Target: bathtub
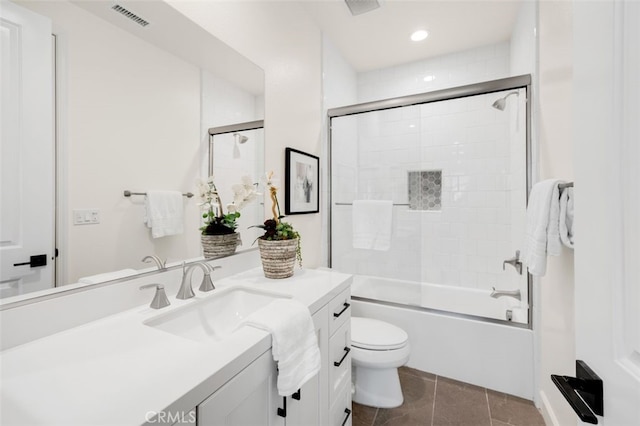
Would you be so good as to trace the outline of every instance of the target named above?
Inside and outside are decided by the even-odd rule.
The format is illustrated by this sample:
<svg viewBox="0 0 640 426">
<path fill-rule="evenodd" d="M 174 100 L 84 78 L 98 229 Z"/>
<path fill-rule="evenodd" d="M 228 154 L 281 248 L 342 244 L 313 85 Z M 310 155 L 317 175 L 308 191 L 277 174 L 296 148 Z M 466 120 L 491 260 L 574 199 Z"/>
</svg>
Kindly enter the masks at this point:
<svg viewBox="0 0 640 426">
<path fill-rule="evenodd" d="M 389 322 L 403 328 L 409 335 L 412 352 L 407 366 L 531 400 L 534 396 L 533 333 L 526 325 L 526 304 L 511 298 L 492 299 L 487 291 L 364 276 L 354 276 L 352 287 L 352 315 L 373 318 Z M 516 311 L 519 323 L 505 321 L 506 310 Z"/>
<path fill-rule="evenodd" d="M 490 320 L 510 321 L 519 326 L 528 326 L 528 307 L 527 300 L 520 301 L 511 297 L 490 298 L 490 291 L 477 289 L 384 278 L 368 276 L 357 275 L 353 277 L 352 295 L 365 299 L 418 307 L 439 311 Z"/>
</svg>

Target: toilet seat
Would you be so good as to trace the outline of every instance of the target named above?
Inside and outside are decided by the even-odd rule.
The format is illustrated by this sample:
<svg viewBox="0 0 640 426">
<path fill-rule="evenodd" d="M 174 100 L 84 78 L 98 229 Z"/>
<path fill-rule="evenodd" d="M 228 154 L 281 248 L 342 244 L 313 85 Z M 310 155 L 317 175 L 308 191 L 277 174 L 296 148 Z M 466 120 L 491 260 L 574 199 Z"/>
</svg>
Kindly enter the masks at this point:
<svg viewBox="0 0 640 426">
<path fill-rule="evenodd" d="M 408 336 L 406 332 L 400 328 L 388 323 L 370 318 L 351 317 L 351 338 L 352 346 L 361 349 L 375 351 L 387 351 L 401 349 L 408 345 Z"/>
</svg>

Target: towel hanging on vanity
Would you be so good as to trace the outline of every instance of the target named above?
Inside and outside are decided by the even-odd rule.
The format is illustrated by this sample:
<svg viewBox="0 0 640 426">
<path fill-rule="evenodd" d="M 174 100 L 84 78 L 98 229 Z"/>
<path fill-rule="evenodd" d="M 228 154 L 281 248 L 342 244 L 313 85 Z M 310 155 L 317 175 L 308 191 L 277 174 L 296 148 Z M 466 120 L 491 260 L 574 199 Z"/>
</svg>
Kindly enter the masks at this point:
<svg viewBox="0 0 640 426">
<path fill-rule="evenodd" d="M 268 305 L 247 317 L 242 323 L 270 332 L 272 337 L 272 354 L 274 359 L 278 364 L 278 372 L 277 385 L 279 396 L 290 396 L 321 370 L 321 357 L 312 317 L 307 306 L 298 301 L 290 299 L 276 299 Z"/>
</svg>

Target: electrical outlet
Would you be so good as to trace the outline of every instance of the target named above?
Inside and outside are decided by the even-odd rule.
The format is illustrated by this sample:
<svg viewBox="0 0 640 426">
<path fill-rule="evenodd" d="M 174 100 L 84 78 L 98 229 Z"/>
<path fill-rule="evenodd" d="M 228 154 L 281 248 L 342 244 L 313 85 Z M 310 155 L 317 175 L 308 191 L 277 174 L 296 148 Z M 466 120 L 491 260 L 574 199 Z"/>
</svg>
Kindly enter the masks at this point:
<svg viewBox="0 0 640 426">
<path fill-rule="evenodd" d="M 73 224 L 77 225 L 100 224 L 100 215 L 98 209 L 74 209 L 73 212 Z"/>
</svg>

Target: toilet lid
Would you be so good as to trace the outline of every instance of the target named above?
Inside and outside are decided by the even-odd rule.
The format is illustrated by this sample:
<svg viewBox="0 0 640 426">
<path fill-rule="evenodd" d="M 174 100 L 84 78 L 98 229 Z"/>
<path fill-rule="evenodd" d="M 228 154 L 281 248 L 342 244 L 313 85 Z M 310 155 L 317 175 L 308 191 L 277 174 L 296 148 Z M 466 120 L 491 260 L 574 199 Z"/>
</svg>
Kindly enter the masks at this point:
<svg viewBox="0 0 640 426">
<path fill-rule="evenodd" d="M 353 346 L 365 349 L 376 350 L 389 350 L 402 348 L 408 343 L 408 336 L 406 332 L 400 328 L 386 322 L 368 318 L 351 317 L 351 340 Z"/>
</svg>

